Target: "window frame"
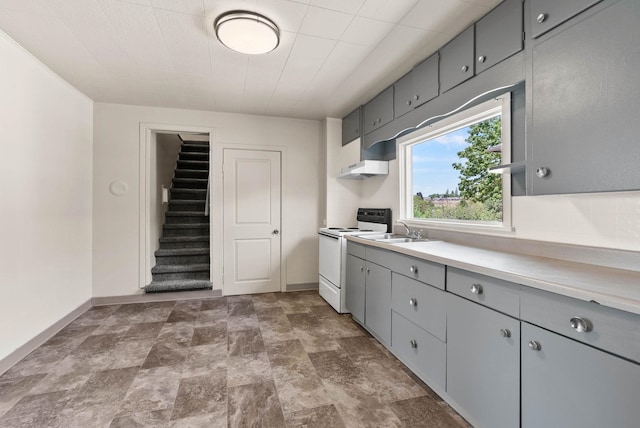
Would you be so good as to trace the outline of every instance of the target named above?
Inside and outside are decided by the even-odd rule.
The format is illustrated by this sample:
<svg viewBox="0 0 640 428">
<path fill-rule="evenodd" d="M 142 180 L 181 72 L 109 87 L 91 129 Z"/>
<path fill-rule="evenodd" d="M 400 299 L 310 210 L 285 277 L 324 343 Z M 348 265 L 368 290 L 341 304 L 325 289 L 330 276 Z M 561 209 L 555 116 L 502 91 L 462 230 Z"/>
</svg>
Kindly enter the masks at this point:
<svg viewBox="0 0 640 428">
<path fill-rule="evenodd" d="M 511 91 L 451 115 L 403 137 L 397 139 L 397 149 L 399 164 L 399 195 L 400 219 L 414 227 L 421 227 L 446 230 L 491 234 L 501 234 L 513 232 L 512 224 L 511 193 L 511 175 L 507 172 L 502 172 L 503 216 L 502 223 L 451 219 L 421 218 L 413 218 L 412 163 L 411 151 L 413 146 L 483 120 L 493 117 L 498 113 L 502 116 L 501 125 L 501 165 L 511 164 Z"/>
</svg>

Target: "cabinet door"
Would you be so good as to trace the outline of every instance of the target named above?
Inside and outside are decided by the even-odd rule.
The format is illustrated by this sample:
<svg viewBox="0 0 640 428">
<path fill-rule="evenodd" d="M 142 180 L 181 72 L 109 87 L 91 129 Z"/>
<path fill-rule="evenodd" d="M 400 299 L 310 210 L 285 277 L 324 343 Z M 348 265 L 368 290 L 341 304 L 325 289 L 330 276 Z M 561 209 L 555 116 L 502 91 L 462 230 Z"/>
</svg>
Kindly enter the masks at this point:
<svg viewBox="0 0 640 428">
<path fill-rule="evenodd" d="M 638 82 L 640 34 L 640 1 L 622 0 L 534 46 L 533 53 L 532 109 L 529 117 L 531 126 L 528 139 L 531 157 L 527 166 L 527 180 L 532 195 L 570 193 L 635 190 L 640 188 L 639 148 L 640 122 L 637 115 L 640 110 L 640 86 Z"/>
<path fill-rule="evenodd" d="M 364 106 L 364 128 L 366 134 L 388 123 L 394 119 L 394 110 L 393 85 L 382 92 Z"/>
<path fill-rule="evenodd" d="M 556 334 L 522 322 L 522 428 L 542 427 L 593 428 L 609 427 L 626 428 L 637 427 L 640 420 L 640 406 L 638 406 L 640 394 L 640 366 Z M 531 350 L 528 344 L 533 340 L 540 346 L 539 350 Z"/>
<path fill-rule="evenodd" d="M 391 271 L 388 269 L 370 262 L 367 262 L 365 270 L 366 271 L 365 312 L 365 324 L 383 343 L 387 345 L 391 343 Z"/>
<path fill-rule="evenodd" d="M 365 261 L 351 254 L 347 254 L 346 263 L 345 303 L 347 309 L 357 321 L 364 324 L 365 316 Z"/>
<path fill-rule="evenodd" d="M 472 26 L 460 34 L 440 50 L 440 74 L 441 92 L 445 92 L 470 78 L 474 75 L 474 27 Z"/>
<path fill-rule="evenodd" d="M 522 50 L 523 46 L 523 34 L 522 21 L 523 5 L 522 0 L 505 0 L 488 14 L 476 23 L 476 32 L 475 36 L 476 50 L 476 74 L 481 72 L 487 69 L 506 58 Z"/>
<path fill-rule="evenodd" d="M 602 0 L 531 0 L 531 12 L 530 16 L 532 33 L 532 39 L 541 35 L 557 26 L 593 5 L 600 2 Z"/>
<path fill-rule="evenodd" d="M 413 92 L 411 95 L 412 107 L 414 108 L 438 96 L 439 94 L 439 79 L 438 75 L 439 59 L 439 53 L 436 53 L 415 67 L 412 72 L 413 78 Z"/>
<path fill-rule="evenodd" d="M 414 108 L 412 99 L 414 94 L 413 87 L 413 71 L 412 71 L 394 83 L 394 113 L 396 118 L 397 118 L 410 111 Z"/>
<path fill-rule="evenodd" d="M 360 128 L 361 108 L 359 107 L 351 113 L 349 115 L 342 119 L 342 144 L 343 146 L 347 144 L 360 137 Z"/>
<path fill-rule="evenodd" d="M 520 321 L 451 294 L 447 294 L 447 393 L 473 420 L 474 425 L 496 428 L 502 427 L 510 428 L 519 426 L 520 327 Z M 562 426 L 550 424 L 546 426 Z"/>
</svg>

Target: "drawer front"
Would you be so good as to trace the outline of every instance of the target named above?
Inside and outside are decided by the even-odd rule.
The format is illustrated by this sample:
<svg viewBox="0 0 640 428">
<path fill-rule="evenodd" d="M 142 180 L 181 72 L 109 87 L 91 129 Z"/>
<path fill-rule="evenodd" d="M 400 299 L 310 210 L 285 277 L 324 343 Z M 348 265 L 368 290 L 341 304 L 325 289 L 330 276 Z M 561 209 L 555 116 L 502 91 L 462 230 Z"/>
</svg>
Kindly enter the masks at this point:
<svg viewBox="0 0 640 428">
<path fill-rule="evenodd" d="M 446 343 L 446 292 L 398 274 L 392 273 L 392 309 L 423 329 L 435 336 L 442 341 Z"/>
<path fill-rule="evenodd" d="M 527 287 L 522 287 L 521 298 L 521 316 L 523 320 L 587 344 L 640 363 L 640 316 L 611 308 L 601 306 L 592 302 L 587 302 Z M 588 331 L 577 331 L 583 330 L 585 326 Z"/>
<path fill-rule="evenodd" d="M 367 259 L 387 267 L 395 272 L 416 280 L 444 290 L 445 286 L 445 266 L 440 264 L 407 256 L 397 253 L 389 251 L 374 249 L 367 249 Z"/>
<path fill-rule="evenodd" d="M 480 304 L 494 309 L 512 316 L 518 318 L 520 314 L 520 285 L 467 271 L 449 267 L 447 270 L 447 290 L 462 297 Z"/>
<path fill-rule="evenodd" d="M 446 344 L 403 317 L 394 311 L 392 311 L 392 349 L 400 359 L 420 377 L 428 383 L 436 385 L 444 391 L 446 383 Z"/>
<path fill-rule="evenodd" d="M 363 259 L 365 259 L 366 249 L 367 248 L 363 245 L 349 241 L 347 241 L 347 253 Z"/>
</svg>

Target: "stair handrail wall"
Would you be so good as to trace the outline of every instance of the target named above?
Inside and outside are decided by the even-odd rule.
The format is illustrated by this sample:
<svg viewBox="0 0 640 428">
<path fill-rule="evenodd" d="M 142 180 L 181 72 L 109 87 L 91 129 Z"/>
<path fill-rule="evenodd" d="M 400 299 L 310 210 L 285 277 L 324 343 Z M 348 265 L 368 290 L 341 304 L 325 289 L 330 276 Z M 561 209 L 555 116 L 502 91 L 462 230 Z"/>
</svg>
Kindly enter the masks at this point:
<svg viewBox="0 0 640 428">
<path fill-rule="evenodd" d="M 205 203 L 205 209 L 204 214 L 205 216 L 209 216 L 210 206 L 210 178 L 208 178 L 207 181 L 207 187 Z"/>
</svg>

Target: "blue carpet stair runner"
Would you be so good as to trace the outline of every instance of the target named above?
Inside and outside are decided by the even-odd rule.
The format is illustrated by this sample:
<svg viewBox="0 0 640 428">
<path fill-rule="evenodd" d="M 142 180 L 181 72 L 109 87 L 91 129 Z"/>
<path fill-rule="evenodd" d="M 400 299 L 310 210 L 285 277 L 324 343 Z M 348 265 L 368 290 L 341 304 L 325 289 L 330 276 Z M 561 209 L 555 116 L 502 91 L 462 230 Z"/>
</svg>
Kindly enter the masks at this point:
<svg viewBox="0 0 640 428">
<path fill-rule="evenodd" d="M 152 282 L 144 288 L 147 293 L 211 289 L 210 269 L 209 217 L 205 215 L 206 194 L 209 171 L 209 143 L 200 141 L 184 141 L 179 155 L 171 189 L 168 209 L 166 213 L 159 249 L 155 252 L 156 264 L 152 269 Z"/>
</svg>

